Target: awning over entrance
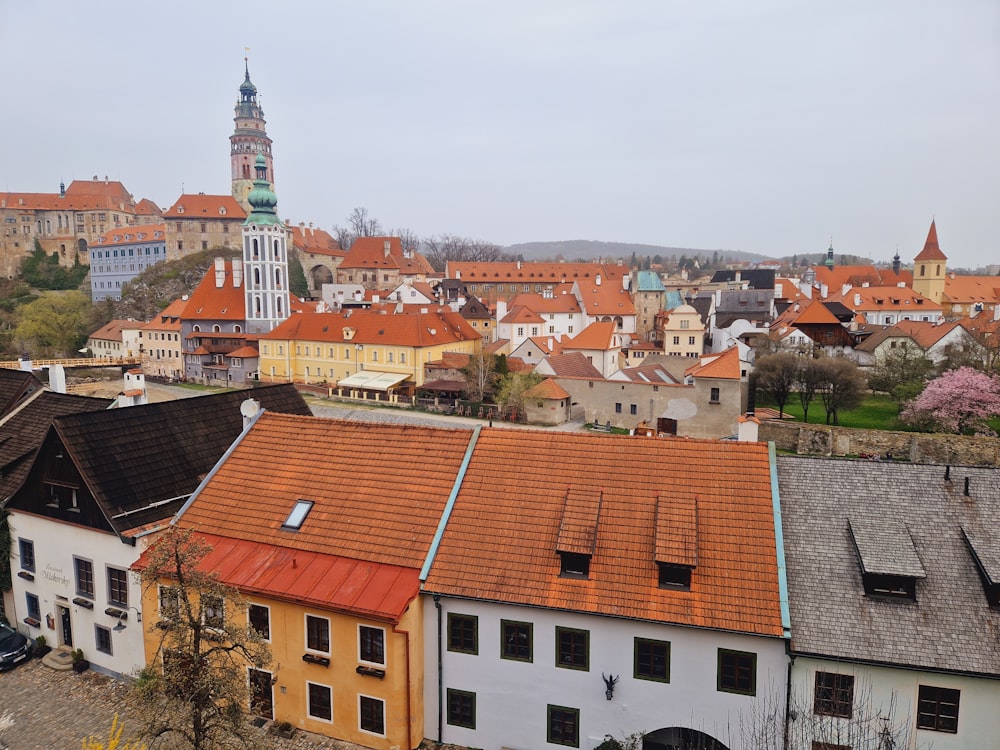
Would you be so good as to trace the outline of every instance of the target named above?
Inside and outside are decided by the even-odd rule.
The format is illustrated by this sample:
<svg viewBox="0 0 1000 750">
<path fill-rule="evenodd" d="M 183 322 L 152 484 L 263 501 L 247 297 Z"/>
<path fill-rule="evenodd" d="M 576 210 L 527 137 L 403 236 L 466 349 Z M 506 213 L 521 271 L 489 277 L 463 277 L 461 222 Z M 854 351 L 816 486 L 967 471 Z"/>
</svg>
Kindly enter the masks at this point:
<svg viewBox="0 0 1000 750">
<path fill-rule="evenodd" d="M 356 374 L 340 380 L 336 385 L 340 388 L 347 388 L 386 391 L 407 379 L 408 374 L 389 373 L 373 371 L 362 371 Z"/>
</svg>

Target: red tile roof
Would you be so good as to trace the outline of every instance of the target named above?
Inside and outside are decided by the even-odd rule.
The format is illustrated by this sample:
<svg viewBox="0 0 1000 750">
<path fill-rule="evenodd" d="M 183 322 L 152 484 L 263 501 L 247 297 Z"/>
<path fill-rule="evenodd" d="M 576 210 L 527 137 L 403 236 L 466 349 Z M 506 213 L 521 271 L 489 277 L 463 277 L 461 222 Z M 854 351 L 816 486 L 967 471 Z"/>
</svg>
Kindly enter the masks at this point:
<svg viewBox="0 0 1000 750">
<path fill-rule="evenodd" d="M 553 400 L 570 398 L 570 394 L 552 378 L 548 378 L 524 392 L 522 397 L 530 399 L 548 399 Z"/>
<path fill-rule="evenodd" d="M 340 247 L 336 239 L 323 229 L 316 229 L 302 225 L 296 226 L 287 225 L 291 233 L 292 244 L 297 251 L 319 255 L 324 255 L 343 258 L 347 253 Z"/>
<path fill-rule="evenodd" d="M 944 261 L 948 259 L 941 250 L 938 243 L 935 220 L 932 220 L 924 247 L 919 254 L 915 257 L 914 261 L 930 261 L 939 260 Z"/>
<path fill-rule="evenodd" d="M 157 224 L 140 224 L 118 227 L 101 235 L 94 240 L 93 246 L 110 246 L 134 244 L 143 242 L 150 243 L 165 241 L 166 227 L 162 222 Z"/>
<path fill-rule="evenodd" d="M 202 280 L 191 294 L 184 309 L 184 318 L 194 320 L 245 320 L 245 290 L 243 286 L 233 287 L 232 262 L 227 260 L 224 265 L 225 275 L 222 287 L 217 287 L 214 263 L 208 270 Z"/>
<path fill-rule="evenodd" d="M 541 294 L 533 293 L 521 293 L 513 297 L 508 304 L 512 310 L 515 306 L 522 305 L 537 313 L 547 314 L 552 313 L 575 313 L 582 312 L 577 298 L 573 295 L 568 293 L 562 294 L 555 294 L 550 297 L 546 297 Z"/>
<path fill-rule="evenodd" d="M 525 306 L 517 306 L 512 308 L 508 314 L 499 322 L 506 324 L 511 324 L 544 323 L 545 321 L 538 313 Z"/>
<path fill-rule="evenodd" d="M 547 357 L 545 361 L 557 377 L 570 377 L 603 380 L 603 374 L 579 351 L 560 354 L 554 354 Z"/>
<path fill-rule="evenodd" d="M 354 242 L 340 265 L 340 269 L 394 269 L 405 275 L 433 274 L 433 268 L 423 255 L 415 252 L 406 257 L 400 237 L 359 237 Z M 389 253 L 385 252 L 385 244 L 389 242 Z"/>
<path fill-rule="evenodd" d="M 585 349 L 590 350 L 607 351 L 616 347 L 615 330 L 615 323 L 610 321 L 592 323 L 572 339 L 561 341 L 564 351 Z"/>
<path fill-rule="evenodd" d="M 94 339 L 114 341 L 120 343 L 123 341 L 123 330 L 128 329 L 140 329 L 144 324 L 130 320 L 113 320 L 91 334 L 88 338 Z"/>
<path fill-rule="evenodd" d="M 424 589 L 452 596 L 781 637 L 782 629 L 768 449 L 765 444 L 493 429 L 482 430 Z M 561 577 L 558 550 L 567 497 L 592 498 L 601 496 L 588 579 Z M 696 561 L 690 592 L 659 588 L 656 554 Z M 509 467 L 516 483 L 497 476 L 498 467 Z M 676 527 L 665 521 L 658 540 L 657 518 L 677 518 Z M 696 498 L 696 528 L 692 533 L 690 515 Z M 502 503 L 497 500 L 498 481 L 504 488 Z"/>
<path fill-rule="evenodd" d="M 698 364 L 687 369 L 685 375 L 690 375 L 696 378 L 740 379 L 742 375 L 742 364 L 740 359 L 738 347 L 734 346 L 719 354 L 703 355 Z"/>
<path fill-rule="evenodd" d="M 514 261 L 504 262 L 448 261 L 446 274 L 447 278 L 460 279 L 464 282 L 473 283 L 509 282 L 539 284 L 552 284 L 565 281 L 584 280 L 593 281 L 599 274 L 602 278 L 602 282 L 615 281 L 620 288 L 622 276 L 629 274 L 629 269 L 624 266 L 589 262 L 585 263 L 566 263 L 520 262 Z"/>
<path fill-rule="evenodd" d="M 164 219 L 177 220 L 191 219 L 196 220 L 209 218 L 218 219 L 245 220 L 248 215 L 232 195 L 208 195 L 200 194 L 182 194 L 175 202 L 163 215 Z"/>
<path fill-rule="evenodd" d="M 405 311 L 399 314 L 382 315 L 377 310 L 353 310 L 349 312 L 324 313 L 308 312 L 292 315 L 269 333 L 260 335 L 261 340 L 340 342 L 350 341 L 357 344 L 379 344 L 416 347 L 423 347 L 479 339 L 481 335 L 458 313 L 443 308 L 421 312 Z M 344 329 L 353 330 L 353 335 L 349 339 Z"/>
</svg>

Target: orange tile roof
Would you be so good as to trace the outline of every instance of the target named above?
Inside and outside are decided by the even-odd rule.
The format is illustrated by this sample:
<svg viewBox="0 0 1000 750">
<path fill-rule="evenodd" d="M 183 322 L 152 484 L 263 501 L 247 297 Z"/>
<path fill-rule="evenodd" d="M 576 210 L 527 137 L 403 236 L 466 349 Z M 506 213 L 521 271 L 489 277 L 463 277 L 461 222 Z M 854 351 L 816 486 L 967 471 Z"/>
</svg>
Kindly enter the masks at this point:
<svg viewBox="0 0 1000 750">
<path fill-rule="evenodd" d="M 538 346 L 542 354 L 557 354 L 562 353 L 563 348 L 561 342 L 554 336 L 547 336 L 529 337 L 529 341 L 536 346 Z"/>
<path fill-rule="evenodd" d="M 812 266 L 815 275 L 816 283 L 827 286 L 828 295 L 838 295 L 845 285 L 853 287 L 894 285 L 897 281 L 911 279 L 913 275 L 906 272 L 895 274 L 889 269 L 880 269 L 872 265 L 847 265 L 830 268 L 824 265 Z"/>
<path fill-rule="evenodd" d="M 360 237 L 355 240 L 340 266 L 341 269 L 398 269 L 400 273 L 407 275 L 428 274 L 433 272 L 433 268 L 422 254 L 414 252 L 408 258 L 404 254 L 401 237 Z M 385 242 L 389 242 L 389 254 L 385 253 Z"/>
<path fill-rule="evenodd" d="M 90 335 L 88 338 L 93 339 L 109 340 L 121 343 L 123 340 L 123 329 L 137 329 L 143 326 L 143 324 L 132 320 L 112 320 Z"/>
<path fill-rule="evenodd" d="M 556 377 L 568 377 L 603 380 L 603 375 L 584 354 L 578 351 L 559 354 L 554 354 L 546 358 L 545 362 L 550 366 Z"/>
<path fill-rule="evenodd" d="M 535 283 L 544 284 L 578 280 L 593 280 L 600 274 L 602 281 L 616 281 L 620 287 L 622 276 L 629 273 L 628 267 L 611 264 L 589 263 L 500 262 L 448 261 L 446 273 L 447 278 L 456 279 L 471 283 L 498 282 Z"/>
<path fill-rule="evenodd" d="M 973 304 L 980 302 L 990 305 L 1000 303 L 1000 279 L 996 276 L 971 276 L 949 275 L 945 280 L 944 296 L 950 303 L 967 304 Z"/>
<path fill-rule="evenodd" d="M 184 318 L 192 320 L 245 320 L 245 291 L 242 285 L 238 287 L 233 287 L 232 262 L 228 260 L 224 262 L 225 274 L 223 286 L 217 288 L 214 264 L 210 267 L 201 281 L 191 294 L 184 309 Z"/>
<path fill-rule="evenodd" d="M 191 219 L 196 220 L 208 218 L 219 219 L 246 220 L 247 214 L 237 201 L 230 195 L 208 195 L 200 194 L 182 194 L 175 202 L 163 215 L 164 219 L 177 220 Z"/>
<path fill-rule="evenodd" d="M 697 566 L 697 497 L 692 495 L 685 497 L 659 495 L 657 498 L 655 524 L 655 548 L 654 559 L 661 563 L 694 567 Z"/>
<path fill-rule="evenodd" d="M 685 376 L 690 375 L 696 378 L 740 379 L 742 368 L 738 347 L 734 346 L 719 354 L 707 355 L 702 356 L 698 364 L 688 368 L 685 372 Z"/>
<path fill-rule="evenodd" d="M 245 345 L 226 354 L 227 357 L 249 359 L 259 357 L 259 353 L 256 347 L 251 345 Z"/>
<path fill-rule="evenodd" d="M 162 223 L 156 224 L 141 224 L 131 225 L 115 228 L 97 237 L 92 246 L 110 246 L 134 244 L 144 242 L 164 242 L 166 235 L 166 225 Z"/>
<path fill-rule="evenodd" d="M 352 310 L 348 312 L 330 312 L 326 313 L 306 312 L 292 315 L 269 333 L 260 335 L 261 340 L 334 342 L 350 341 L 357 344 L 380 344 L 415 347 L 423 347 L 479 339 L 480 335 L 461 315 L 446 308 L 440 308 L 424 312 L 405 311 L 399 314 L 381 314 L 376 310 Z M 354 330 L 350 339 L 344 329 Z"/>
<path fill-rule="evenodd" d="M 827 324 L 840 325 L 840 322 L 820 299 L 814 299 L 799 310 L 792 320 L 792 324 L 796 325 L 803 324 Z"/>
<path fill-rule="evenodd" d="M 518 430 L 486 428 L 481 433 L 424 588 L 428 592 L 475 599 L 781 637 L 782 626 L 768 450 L 765 444 Z M 658 587 L 656 522 L 658 508 L 689 507 L 697 497 L 696 563 L 689 592 Z M 556 552 L 567 494 L 579 492 L 602 497 L 588 579 L 560 577 L 560 559 Z M 691 530 L 683 525 L 676 530 L 676 540 L 663 544 L 661 550 L 689 550 Z M 497 502 L 498 467 L 511 467 L 518 481 L 504 482 L 503 502 Z"/>
<path fill-rule="evenodd" d="M 608 321 L 592 323 L 572 339 L 562 341 L 563 349 L 567 351 L 584 349 L 606 351 L 615 347 L 615 323 Z"/>
<path fill-rule="evenodd" d="M 571 294 L 556 294 L 548 298 L 538 293 L 521 293 L 513 297 L 508 304 L 512 310 L 515 306 L 522 305 L 537 313 L 543 314 L 556 313 L 577 313 L 581 311 L 577 298 Z"/>
<path fill-rule="evenodd" d="M 285 225 L 291 232 L 291 237 L 294 248 L 301 252 L 345 258 L 346 253 L 339 245 L 336 239 L 326 231 L 321 229 L 302 226 Z"/>
<path fill-rule="evenodd" d="M 601 504 L 601 491 L 588 487 L 569 487 L 566 492 L 555 548 L 556 552 L 565 552 L 577 554 L 592 555 L 595 548 Z"/>
<path fill-rule="evenodd" d="M 552 400 L 569 398 L 570 394 L 564 389 L 552 378 L 548 378 L 524 392 L 522 397 L 530 399 L 548 399 Z"/>
<path fill-rule="evenodd" d="M 846 307 L 854 312 L 874 310 L 894 311 L 935 313 L 943 310 L 942 306 L 906 287 L 891 286 L 889 287 L 876 287 L 854 288 L 845 295 L 830 295 L 830 301 L 839 301 Z M 861 300 L 860 304 L 855 304 L 855 295 L 859 296 Z"/>
<path fill-rule="evenodd" d="M 507 324 L 526 323 L 544 323 L 545 321 L 538 313 L 525 306 L 517 306 L 512 308 L 508 314 L 499 322 Z"/>
<path fill-rule="evenodd" d="M 154 202 L 147 198 L 143 198 L 135 205 L 135 215 L 144 215 L 157 216 L 161 215 L 162 211 Z"/>
<path fill-rule="evenodd" d="M 584 307 L 584 312 L 588 315 L 635 316 L 635 308 L 631 294 L 618 283 L 603 283 L 599 285 L 592 283 L 577 282 Z"/>
<path fill-rule="evenodd" d="M 943 253 L 939 247 L 935 220 L 932 220 L 924 247 L 921 251 L 913 260 L 920 261 L 947 260 L 947 256 Z"/>
<path fill-rule="evenodd" d="M 422 565 L 471 438 L 471 431 L 406 425 L 373 424 L 264 412 L 200 489 L 180 517 L 179 524 L 206 533 L 303 552 L 329 554 L 381 564 L 418 568 Z M 302 498 L 315 503 L 298 532 L 281 529 L 295 503 Z M 287 570 L 290 584 L 294 574 Z"/>
</svg>

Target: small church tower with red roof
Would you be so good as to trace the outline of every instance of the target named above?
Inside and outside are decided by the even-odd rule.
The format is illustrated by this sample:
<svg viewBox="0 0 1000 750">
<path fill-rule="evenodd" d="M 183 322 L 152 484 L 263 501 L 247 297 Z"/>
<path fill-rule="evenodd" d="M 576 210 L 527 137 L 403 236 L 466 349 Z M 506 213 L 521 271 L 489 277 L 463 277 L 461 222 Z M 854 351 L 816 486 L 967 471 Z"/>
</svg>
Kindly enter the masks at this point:
<svg viewBox="0 0 1000 750">
<path fill-rule="evenodd" d="M 932 220 L 927 238 L 923 249 L 914 259 L 914 265 L 912 290 L 938 304 L 942 302 L 945 287 L 947 258 L 940 248 L 938 242 L 935 221 Z"/>
<path fill-rule="evenodd" d="M 264 158 L 266 169 L 264 179 L 273 184 L 274 180 L 271 141 L 266 132 L 266 124 L 263 111 L 257 99 L 257 88 L 251 81 L 248 70 L 248 64 L 245 57 L 245 79 L 239 90 L 239 98 L 235 106 L 235 130 L 230 137 L 231 151 L 232 195 L 246 211 L 251 211 L 247 196 L 254 187 L 256 158 L 259 154 Z"/>
</svg>

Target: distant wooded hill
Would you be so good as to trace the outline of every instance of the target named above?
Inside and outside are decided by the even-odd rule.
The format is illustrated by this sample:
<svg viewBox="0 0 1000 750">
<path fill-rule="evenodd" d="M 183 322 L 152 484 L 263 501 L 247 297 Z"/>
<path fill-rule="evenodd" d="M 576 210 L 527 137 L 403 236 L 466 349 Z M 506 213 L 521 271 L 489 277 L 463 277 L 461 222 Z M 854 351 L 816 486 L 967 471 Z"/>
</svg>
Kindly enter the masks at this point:
<svg viewBox="0 0 1000 750">
<path fill-rule="evenodd" d="M 565 241 L 519 243 L 505 247 L 504 251 L 514 257 L 522 257 L 525 261 L 560 260 L 570 261 L 619 258 L 628 263 L 633 253 L 638 257 L 653 257 L 659 255 L 662 259 L 686 257 L 702 259 L 707 262 L 739 262 L 769 260 L 767 256 L 759 254 L 733 250 L 681 248 L 634 243 L 620 243 L 583 240 L 569 240 Z"/>
</svg>

